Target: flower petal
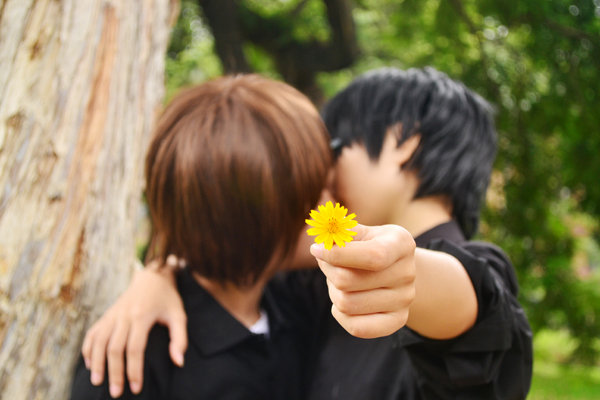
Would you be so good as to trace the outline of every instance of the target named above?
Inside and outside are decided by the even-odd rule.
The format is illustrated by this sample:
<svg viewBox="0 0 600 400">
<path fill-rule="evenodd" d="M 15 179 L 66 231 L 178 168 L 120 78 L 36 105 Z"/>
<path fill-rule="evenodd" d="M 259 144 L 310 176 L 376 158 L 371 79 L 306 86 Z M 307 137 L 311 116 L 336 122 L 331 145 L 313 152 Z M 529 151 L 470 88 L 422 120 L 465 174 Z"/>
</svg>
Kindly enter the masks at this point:
<svg viewBox="0 0 600 400">
<path fill-rule="evenodd" d="M 330 216 L 331 215 L 332 215 L 334 208 L 334 207 L 331 201 L 328 201 L 325 207 Z"/>
<path fill-rule="evenodd" d="M 314 210 L 311 210 L 310 215 L 313 219 L 324 224 L 327 222 L 324 216 L 321 215 L 321 214 Z"/>
<path fill-rule="evenodd" d="M 347 232 L 349 231 L 341 230 L 336 233 L 341 237 L 342 240 L 347 241 L 351 241 L 352 239 L 352 238 Z"/>
<path fill-rule="evenodd" d="M 326 232 L 326 230 L 322 228 L 312 228 L 307 230 L 307 234 L 311 236 L 316 236 Z"/>
<path fill-rule="evenodd" d="M 306 219 L 305 222 L 309 225 L 318 228 L 324 228 L 324 225 L 321 223 L 317 221 Z"/>
<path fill-rule="evenodd" d="M 345 221 L 340 224 L 339 225 L 341 229 L 348 229 L 356 227 L 359 224 L 357 223 L 359 222 L 351 220 L 353 221 Z"/>
<path fill-rule="evenodd" d="M 339 233 L 335 233 L 332 235 L 335 242 L 339 247 L 345 247 L 345 245 L 344 240 L 340 237 Z"/>
<path fill-rule="evenodd" d="M 324 233 L 320 235 L 315 238 L 315 243 L 319 244 L 324 242 L 330 234 L 327 232 Z"/>
<path fill-rule="evenodd" d="M 346 209 L 346 208 L 342 206 L 341 208 L 342 212 L 341 217 L 344 218 L 345 218 L 348 211 L 348 209 Z"/>
<path fill-rule="evenodd" d="M 333 239 L 333 235 L 329 234 L 326 239 L 325 242 L 325 249 L 329 250 L 332 248 L 334 240 Z"/>
</svg>

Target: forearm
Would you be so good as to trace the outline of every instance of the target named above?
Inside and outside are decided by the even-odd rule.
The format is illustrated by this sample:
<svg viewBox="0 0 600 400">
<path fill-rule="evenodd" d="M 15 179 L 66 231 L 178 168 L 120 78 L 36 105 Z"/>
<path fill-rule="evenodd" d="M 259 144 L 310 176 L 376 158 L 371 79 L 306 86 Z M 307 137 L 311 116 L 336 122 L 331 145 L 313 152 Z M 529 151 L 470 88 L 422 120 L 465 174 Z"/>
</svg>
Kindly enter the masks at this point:
<svg viewBox="0 0 600 400">
<path fill-rule="evenodd" d="M 416 278 L 415 283 L 416 297 L 410 306 L 407 326 L 423 336 L 434 339 L 448 339 L 453 338 L 463 333 L 473 326 L 477 318 L 478 306 L 476 294 L 472 283 L 463 265 L 454 257 L 445 253 L 417 248 L 415 252 Z"/>
</svg>

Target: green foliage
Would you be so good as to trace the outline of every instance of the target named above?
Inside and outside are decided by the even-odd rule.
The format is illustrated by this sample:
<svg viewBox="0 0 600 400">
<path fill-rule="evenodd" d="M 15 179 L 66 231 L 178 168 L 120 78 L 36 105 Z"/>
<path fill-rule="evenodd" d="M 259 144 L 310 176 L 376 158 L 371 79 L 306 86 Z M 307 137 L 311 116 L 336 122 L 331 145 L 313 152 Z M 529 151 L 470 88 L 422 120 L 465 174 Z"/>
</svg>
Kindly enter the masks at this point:
<svg viewBox="0 0 600 400">
<path fill-rule="evenodd" d="M 166 66 L 166 77 L 167 99 L 168 101 L 179 88 L 204 81 L 222 74 L 222 69 L 220 61 L 213 50 L 214 40 L 208 27 L 201 16 L 201 11 L 196 1 L 190 0 L 182 0 L 181 5 L 181 14 L 171 33 L 171 42 L 167 53 Z"/>
<path fill-rule="evenodd" d="M 380 66 L 417 67 L 431 65 L 462 81 L 496 105 L 499 136 L 499 152 L 481 228 L 482 238 L 496 243 L 506 250 L 515 264 L 522 288 L 521 298 L 536 332 L 545 327 L 564 327 L 570 331 L 576 344 L 572 357 L 590 364 L 597 358 L 598 348 L 593 346 L 593 338 L 600 337 L 600 251 L 597 243 L 600 212 L 600 187 L 597 176 L 600 171 L 600 133 L 600 0 L 521 0 L 517 2 L 490 0 L 360 0 L 353 13 L 362 57 L 351 67 L 337 72 L 319 74 L 317 79 L 327 98 L 344 87 L 358 74 Z M 175 29 L 167 63 L 169 92 L 182 85 L 200 81 L 220 73 L 220 66 L 212 48 L 212 39 L 196 2 L 184 0 L 182 15 Z M 323 2 L 318 0 L 244 0 L 239 5 L 267 19 L 277 40 L 326 40 L 329 33 Z M 255 70 L 273 77 L 280 77 L 275 64 L 262 49 L 246 45 L 246 56 Z M 587 272 L 584 278 L 575 268 L 578 262 Z M 288 29 L 281 29 L 282 23 L 293 27 L 291 38 Z"/>
<path fill-rule="evenodd" d="M 305 43 L 314 40 L 325 42 L 329 36 L 328 24 L 326 14 L 325 6 L 323 2 L 319 0 L 289 0 L 285 1 L 279 0 L 247 0 L 241 3 L 241 7 L 245 7 L 257 13 L 274 25 L 272 31 L 279 32 L 287 32 L 287 26 L 293 26 L 291 38 L 283 37 L 278 38 L 283 42 L 295 39 Z"/>
<path fill-rule="evenodd" d="M 534 366 L 534 375 L 528 400 L 595 400 L 600 398 L 600 369 L 596 367 L 589 367 L 570 364 L 571 355 L 577 346 L 577 342 L 565 330 L 559 331 L 542 330 L 537 335 L 534 342 L 535 359 Z M 600 341 L 595 344 L 600 346 Z"/>
</svg>

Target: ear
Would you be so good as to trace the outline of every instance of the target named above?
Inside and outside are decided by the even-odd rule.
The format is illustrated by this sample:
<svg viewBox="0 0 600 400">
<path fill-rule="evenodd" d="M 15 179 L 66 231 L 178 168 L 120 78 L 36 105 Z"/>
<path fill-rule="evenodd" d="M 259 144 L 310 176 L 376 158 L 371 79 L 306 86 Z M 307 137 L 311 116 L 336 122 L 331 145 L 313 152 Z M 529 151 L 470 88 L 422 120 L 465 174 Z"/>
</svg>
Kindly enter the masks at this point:
<svg viewBox="0 0 600 400">
<path fill-rule="evenodd" d="M 419 146 L 421 138 L 420 134 L 415 134 L 406 140 L 398 147 L 396 151 L 397 161 L 401 168 L 411 159 L 413 155 L 416 151 Z"/>
</svg>

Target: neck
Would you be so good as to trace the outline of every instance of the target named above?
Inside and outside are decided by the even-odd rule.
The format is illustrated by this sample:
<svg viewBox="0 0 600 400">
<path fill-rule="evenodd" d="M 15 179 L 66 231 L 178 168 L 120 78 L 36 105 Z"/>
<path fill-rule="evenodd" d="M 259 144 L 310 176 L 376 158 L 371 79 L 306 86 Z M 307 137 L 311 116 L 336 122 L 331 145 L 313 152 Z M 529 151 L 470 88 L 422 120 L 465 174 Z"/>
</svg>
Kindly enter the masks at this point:
<svg viewBox="0 0 600 400">
<path fill-rule="evenodd" d="M 260 279 L 254 286 L 241 288 L 228 283 L 224 285 L 205 278 L 193 272 L 194 277 L 203 288 L 212 295 L 214 299 L 234 317 L 241 323 L 248 328 L 257 322 L 260 317 L 260 302 L 262 298 L 267 279 Z"/>
<path fill-rule="evenodd" d="M 452 207 L 449 199 L 445 196 L 431 196 L 429 197 L 416 199 L 409 202 L 402 212 L 394 217 L 393 223 L 401 226 L 410 232 L 414 238 L 425 232 L 441 224 L 452 220 Z"/>
</svg>

